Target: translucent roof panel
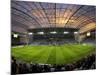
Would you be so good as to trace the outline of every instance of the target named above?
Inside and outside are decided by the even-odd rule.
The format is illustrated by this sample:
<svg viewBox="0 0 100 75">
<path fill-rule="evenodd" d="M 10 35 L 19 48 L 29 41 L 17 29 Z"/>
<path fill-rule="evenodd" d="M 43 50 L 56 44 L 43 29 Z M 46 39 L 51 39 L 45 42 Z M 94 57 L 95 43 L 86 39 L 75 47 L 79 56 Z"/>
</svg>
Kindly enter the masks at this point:
<svg viewBox="0 0 100 75">
<path fill-rule="evenodd" d="M 36 2 L 20 1 L 12 1 L 11 4 L 11 17 L 12 15 L 11 21 L 13 22 L 11 22 L 13 27 L 12 28 L 14 28 L 14 26 L 18 26 L 22 28 L 24 28 L 24 30 L 30 29 L 35 28 L 33 29 L 40 28 L 45 28 L 55 27 L 72 28 L 77 28 L 75 29 L 79 28 L 80 30 L 80 31 L 84 29 L 89 30 L 87 29 L 86 25 L 90 25 L 91 23 L 96 23 L 96 7 L 94 6 L 84 5 L 68 4 L 54 3 L 50 3 Z M 25 27 L 22 26 L 26 25 L 25 26 Z M 86 28 L 84 28 L 85 26 Z M 92 28 L 93 28 L 93 27 L 90 27 Z M 15 29 L 11 29 L 13 30 Z M 94 25 L 91 25 L 92 26 Z"/>
</svg>

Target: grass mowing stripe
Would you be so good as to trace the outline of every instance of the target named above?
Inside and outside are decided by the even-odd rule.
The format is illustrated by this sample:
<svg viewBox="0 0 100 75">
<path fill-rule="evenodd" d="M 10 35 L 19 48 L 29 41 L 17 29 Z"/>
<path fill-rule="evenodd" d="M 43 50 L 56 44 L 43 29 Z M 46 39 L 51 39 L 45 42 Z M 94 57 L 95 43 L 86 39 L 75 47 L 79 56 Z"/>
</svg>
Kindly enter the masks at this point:
<svg viewBox="0 0 100 75">
<path fill-rule="evenodd" d="M 46 63 L 47 64 L 52 51 L 53 47 L 51 46 L 48 48 L 50 52 L 49 53 L 47 58 Z"/>
<path fill-rule="evenodd" d="M 47 46 L 48 45 L 44 46 L 27 46 L 15 48 L 10 48 L 12 49 L 11 52 L 13 53 L 11 53 L 16 59 L 21 60 L 27 62 L 39 63 L 54 64 L 60 64 L 73 63 L 71 62 L 76 61 L 84 57 L 85 56 L 86 56 L 91 53 L 95 52 L 95 46 L 89 45 L 84 46 L 80 44 L 68 44 L 64 45 L 58 45 L 60 46 L 56 45 L 56 46 L 51 45 Z"/>
<path fill-rule="evenodd" d="M 67 64 L 68 62 L 69 64 L 70 60 L 71 60 L 77 56 L 77 54 L 73 52 L 73 51 L 68 48 L 64 49 L 62 47 L 62 53 Z"/>
<path fill-rule="evenodd" d="M 73 62 L 71 61 L 76 61 L 84 57 L 85 56 L 86 56 L 90 53 L 92 52 L 93 47 L 87 47 L 79 46 L 75 45 L 77 46 L 72 46 L 73 49 L 71 51 L 76 53 L 76 56 L 69 61 Z M 80 47 L 81 47 L 81 48 L 80 49 Z M 70 49 L 71 49 L 71 48 L 70 47 Z M 94 50 L 95 50 L 95 49 L 94 48 Z"/>
<path fill-rule="evenodd" d="M 61 46 L 57 47 L 56 48 L 56 64 L 64 64 L 66 62 L 64 56 L 63 57 Z M 62 63 L 62 61 L 63 61 L 63 62 Z"/>
<path fill-rule="evenodd" d="M 56 56 L 55 58 L 56 51 L 54 47 L 53 49 L 52 47 L 51 52 L 48 58 L 47 63 L 48 64 L 55 64 L 56 62 Z"/>
<path fill-rule="evenodd" d="M 82 50 L 82 48 L 80 49 L 77 48 L 77 46 L 73 47 L 73 46 L 67 46 L 65 48 L 62 48 L 63 46 L 61 48 L 63 49 L 61 49 L 64 56 L 65 57 L 66 63 L 69 63 L 75 60 L 75 59 L 79 59 L 80 57 L 83 57 L 83 55 L 85 53 L 85 56 L 87 54 L 86 51 L 89 53 L 91 53 L 86 50 L 85 52 L 81 51 Z M 89 51 L 91 51 L 90 49 Z M 76 48 L 75 48 L 76 47 Z M 65 48 L 66 48 L 66 49 Z M 66 55 L 67 54 L 67 55 Z"/>
<path fill-rule="evenodd" d="M 38 62 L 43 63 L 47 64 L 45 63 L 47 62 L 50 51 L 50 49 L 49 51 L 46 47 L 47 50 L 44 51 L 44 53 L 42 53 L 40 58 L 39 58 Z"/>
<path fill-rule="evenodd" d="M 28 62 L 34 62 L 38 60 L 40 56 L 45 50 L 43 50 L 43 48 L 42 49 L 40 48 L 40 49 L 33 46 L 33 47 L 31 47 L 32 49 L 29 48 L 23 49 L 19 51 L 19 50 L 15 50 L 18 51 L 14 56 L 16 57 L 17 59 L 23 60 Z M 36 49 L 38 49 L 36 50 Z M 28 50 L 29 49 L 29 50 Z M 17 54 L 17 55 L 16 54 Z M 15 55 L 16 55 L 16 56 Z"/>
<path fill-rule="evenodd" d="M 39 53 L 34 56 L 32 56 L 33 58 L 33 62 L 38 63 L 40 62 L 38 61 L 41 57 L 45 51 L 45 50 L 46 49 L 42 48 Z"/>
</svg>

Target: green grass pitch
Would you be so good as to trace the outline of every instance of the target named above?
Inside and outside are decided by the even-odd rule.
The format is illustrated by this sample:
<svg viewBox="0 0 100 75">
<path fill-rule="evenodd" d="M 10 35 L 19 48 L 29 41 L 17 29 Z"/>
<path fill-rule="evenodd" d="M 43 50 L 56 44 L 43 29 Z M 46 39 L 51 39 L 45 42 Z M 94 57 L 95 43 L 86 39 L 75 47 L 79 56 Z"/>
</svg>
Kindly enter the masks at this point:
<svg viewBox="0 0 100 75">
<path fill-rule="evenodd" d="M 32 45 L 20 47 L 12 47 L 11 50 L 11 55 L 13 56 L 18 60 L 19 60 L 26 62 L 30 62 L 28 63 L 32 62 L 35 63 L 50 64 L 66 64 L 74 62 L 81 59 L 82 58 L 90 54 L 90 53 L 94 53 L 95 51 L 95 46 L 87 44 L 86 45 L 78 44 L 67 44 L 63 45 L 59 45 L 53 46 L 53 45 L 37 46 L 32 46 Z"/>
</svg>

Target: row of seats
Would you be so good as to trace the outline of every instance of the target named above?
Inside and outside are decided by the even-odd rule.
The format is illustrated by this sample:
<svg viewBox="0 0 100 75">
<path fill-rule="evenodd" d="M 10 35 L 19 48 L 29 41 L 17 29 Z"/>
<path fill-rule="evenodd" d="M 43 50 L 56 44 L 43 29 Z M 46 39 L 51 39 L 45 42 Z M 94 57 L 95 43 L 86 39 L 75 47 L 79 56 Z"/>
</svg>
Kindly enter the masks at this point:
<svg viewBox="0 0 100 75">
<path fill-rule="evenodd" d="M 53 64 L 55 65 L 45 64 L 36 64 L 32 63 L 18 62 L 18 60 L 17 60 L 13 57 L 12 56 L 11 69 L 11 73 L 14 74 L 22 74 L 33 73 L 37 73 L 52 72 L 67 71 L 83 70 L 95 69 L 96 68 L 95 64 L 96 66 L 95 58 L 95 54 L 91 54 L 93 55 L 90 55 L 76 62 L 74 62 L 70 64 L 59 65 Z"/>
</svg>

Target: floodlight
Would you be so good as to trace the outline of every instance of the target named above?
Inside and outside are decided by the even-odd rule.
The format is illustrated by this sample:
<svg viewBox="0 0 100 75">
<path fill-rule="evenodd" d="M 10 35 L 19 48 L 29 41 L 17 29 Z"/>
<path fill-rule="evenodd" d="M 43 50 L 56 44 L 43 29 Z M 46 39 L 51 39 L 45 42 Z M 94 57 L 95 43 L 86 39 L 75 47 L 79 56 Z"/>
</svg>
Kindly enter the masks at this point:
<svg viewBox="0 0 100 75">
<path fill-rule="evenodd" d="M 13 34 L 14 39 L 15 38 L 18 38 L 18 34 Z"/>
<path fill-rule="evenodd" d="M 37 34 L 43 35 L 45 33 L 43 32 L 38 32 Z"/>
<path fill-rule="evenodd" d="M 64 34 L 68 34 L 70 32 L 65 31 Z"/>
<path fill-rule="evenodd" d="M 78 34 L 78 32 L 74 32 L 74 34 Z"/>
<path fill-rule="evenodd" d="M 56 34 L 58 32 L 54 31 L 49 33 L 53 34 Z"/>
<path fill-rule="evenodd" d="M 92 34 L 89 32 L 88 31 L 87 36 L 90 36 Z"/>
<path fill-rule="evenodd" d="M 31 35 L 34 33 L 30 32 L 27 34 Z"/>
</svg>

